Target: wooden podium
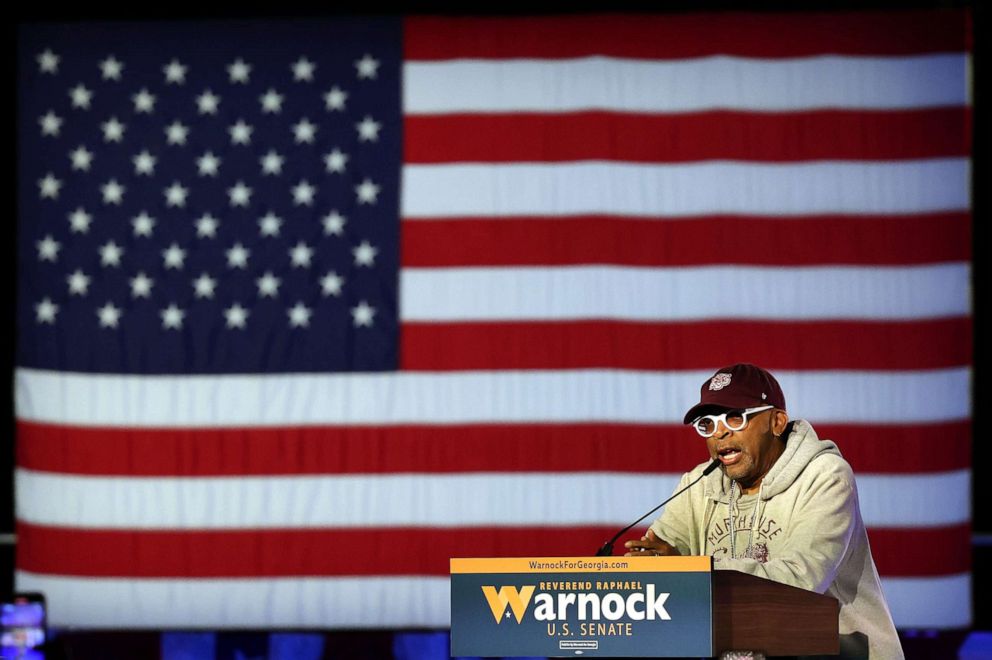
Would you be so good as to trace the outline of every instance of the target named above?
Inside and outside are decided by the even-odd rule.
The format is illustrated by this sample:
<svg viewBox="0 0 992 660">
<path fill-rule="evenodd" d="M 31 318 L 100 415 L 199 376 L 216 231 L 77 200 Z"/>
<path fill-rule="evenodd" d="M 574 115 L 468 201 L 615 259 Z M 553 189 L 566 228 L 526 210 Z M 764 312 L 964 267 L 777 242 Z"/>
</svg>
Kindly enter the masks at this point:
<svg viewBox="0 0 992 660">
<path fill-rule="evenodd" d="M 760 651 L 767 655 L 835 655 L 839 653 L 839 602 L 834 598 L 735 571 L 717 571 L 712 573 L 713 595 L 713 641 L 715 654 L 736 650 Z"/>
<path fill-rule="evenodd" d="M 568 557 L 451 559 L 451 654 L 472 656 L 651 657 L 718 656 L 727 651 L 752 651 L 769 655 L 835 655 L 839 653 L 839 603 L 834 598 L 734 571 L 714 571 L 711 557 L 588 558 Z"/>
</svg>

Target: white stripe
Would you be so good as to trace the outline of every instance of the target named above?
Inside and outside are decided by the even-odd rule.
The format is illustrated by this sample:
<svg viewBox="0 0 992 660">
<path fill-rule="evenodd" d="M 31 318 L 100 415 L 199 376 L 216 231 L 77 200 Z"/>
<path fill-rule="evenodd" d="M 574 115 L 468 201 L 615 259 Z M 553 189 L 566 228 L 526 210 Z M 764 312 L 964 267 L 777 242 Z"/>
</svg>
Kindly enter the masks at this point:
<svg viewBox="0 0 992 660">
<path fill-rule="evenodd" d="M 974 97 L 974 82 L 973 59 L 971 54 L 969 53 L 966 60 L 965 75 L 966 81 L 965 85 L 966 93 L 966 103 L 969 107 L 973 105 Z"/>
<path fill-rule="evenodd" d="M 948 526 L 969 522 L 971 518 L 971 473 L 968 469 L 943 473 L 911 474 L 857 474 L 856 478 L 860 507 L 866 526 L 875 528 L 888 527 L 900 528 L 913 527 Z"/>
<path fill-rule="evenodd" d="M 15 473 L 17 519 L 39 525 L 113 529 L 199 529 L 360 528 L 372 522 L 381 527 L 473 527 L 551 525 L 557 526 L 626 524 L 637 513 L 649 510 L 675 490 L 680 474 L 551 473 L 525 474 L 484 473 L 431 475 L 415 474 L 196 478 L 151 478 L 78 476 L 19 469 Z M 857 476 L 863 518 L 869 527 L 917 527 L 954 525 L 970 520 L 970 479 L 968 470 L 947 473 L 875 476 L 870 474 Z"/>
<path fill-rule="evenodd" d="M 714 319 L 824 320 L 831 319 L 909 320 L 969 315 L 971 304 L 970 264 L 961 262 L 907 266 L 836 266 L 794 267 L 722 266 L 657 268 L 610 266 L 536 267 L 403 268 L 400 278 L 400 316 L 404 322 L 616 319 L 663 322 Z"/>
<path fill-rule="evenodd" d="M 18 368 L 15 375 L 16 415 L 21 420 L 59 424 L 91 426 L 186 428 L 271 427 L 300 425 L 506 423 L 541 422 L 681 423 L 685 411 L 698 402 L 699 385 L 712 375 L 712 370 L 664 372 L 600 370 L 350 374 L 241 375 L 229 376 L 138 376 L 66 373 Z M 970 417 L 970 370 L 966 367 L 939 370 L 887 372 L 875 371 L 777 372 L 792 416 L 808 418 L 815 424 L 831 422 L 902 424 L 965 420 Z"/>
<path fill-rule="evenodd" d="M 406 62 L 403 67 L 403 106 L 407 114 L 438 114 L 468 112 L 565 112 L 596 109 L 624 112 L 685 112 L 724 109 L 759 111 L 787 111 L 822 109 L 896 109 L 964 105 L 966 101 L 966 54 L 960 53 L 891 57 L 818 56 L 792 59 L 754 59 L 720 56 L 677 61 L 629 60 L 605 57 L 553 60 L 518 59 L 508 60 L 452 60 L 436 62 Z"/>
<path fill-rule="evenodd" d="M 137 628 L 295 628 L 446 627 L 450 625 L 450 590 L 448 577 L 228 579 L 203 580 L 183 579 L 98 579 L 43 575 L 20 571 L 16 573 L 16 590 L 45 593 L 49 609 L 49 623 L 54 627 Z M 882 585 L 896 625 L 901 628 L 943 628 L 966 627 L 971 624 L 971 580 L 968 574 L 932 578 L 882 578 Z"/>
<path fill-rule="evenodd" d="M 899 628 L 968 628 L 972 623 L 972 613 L 971 574 L 961 574 L 952 576 L 919 578 L 901 577 L 882 577 L 881 580 L 884 593 L 895 623 Z"/>
<path fill-rule="evenodd" d="M 43 592 L 49 608 L 49 624 L 56 627 L 133 628 L 216 628 L 313 628 L 436 627 L 449 625 L 450 598 L 448 577 L 331 578 L 183 579 L 102 579 L 54 576 L 18 571 L 15 576 L 18 590 Z"/>
<path fill-rule="evenodd" d="M 403 219 L 463 217 L 564 216 L 588 214 L 602 214 L 636 217 L 685 217 L 720 214 L 777 215 L 856 214 L 893 214 L 967 210 L 970 205 L 970 160 L 963 158 L 941 158 L 924 160 L 876 162 L 825 161 L 770 164 L 716 161 L 669 165 L 588 161 L 552 164 L 548 163 L 404 165 L 401 210 Z"/>
</svg>

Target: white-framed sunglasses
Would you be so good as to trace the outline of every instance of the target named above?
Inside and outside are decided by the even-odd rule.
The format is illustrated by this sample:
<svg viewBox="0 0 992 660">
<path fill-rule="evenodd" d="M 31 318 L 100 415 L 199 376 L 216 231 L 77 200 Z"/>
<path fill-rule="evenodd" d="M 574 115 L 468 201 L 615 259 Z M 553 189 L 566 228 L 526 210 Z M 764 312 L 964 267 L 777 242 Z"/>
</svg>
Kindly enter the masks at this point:
<svg viewBox="0 0 992 660">
<path fill-rule="evenodd" d="M 717 415 L 704 415 L 697 418 L 691 423 L 700 436 L 708 438 L 714 435 L 718 427 L 718 423 L 722 422 L 728 430 L 737 432 L 744 429 L 747 425 L 749 416 L 774 408 L 771 404 L 742 410 L 733 410 Z"/>
</svg>

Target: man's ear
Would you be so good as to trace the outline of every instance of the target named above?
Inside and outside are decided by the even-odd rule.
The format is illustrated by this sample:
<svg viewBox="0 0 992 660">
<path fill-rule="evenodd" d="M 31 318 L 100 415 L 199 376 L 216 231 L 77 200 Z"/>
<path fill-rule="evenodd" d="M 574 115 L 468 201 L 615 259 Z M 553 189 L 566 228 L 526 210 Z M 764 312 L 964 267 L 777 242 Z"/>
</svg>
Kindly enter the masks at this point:
<svg viewBox="0 0 992 660">
<path fill-rule="evenodd" d="M 784 432 L 785 428 L 788 423 L 788 414 L 783 410 L 775 409 L 772 411 L 771 422 L 773 435 L 776 437 L 780 437 Z"/>
</svg>

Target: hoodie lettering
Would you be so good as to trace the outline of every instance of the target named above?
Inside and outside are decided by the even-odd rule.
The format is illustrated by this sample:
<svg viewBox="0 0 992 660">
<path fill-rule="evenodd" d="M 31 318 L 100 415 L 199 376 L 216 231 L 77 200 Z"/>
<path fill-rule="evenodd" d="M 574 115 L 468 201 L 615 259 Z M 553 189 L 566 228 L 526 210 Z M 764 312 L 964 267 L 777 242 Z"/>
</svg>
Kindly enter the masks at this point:
<svg viewBox="0 0 992 660">
<path fill-rule="evenodd" d="M 732 525 L 737 537 L 738 553 L 742 552 L 750 531 L 753 510 L 749 509 L 731 518 L 727 517 L 713 521 L 707 535 L 707 545 L 711 550 L 710 554 L 716 558 L 729 557 L 729 531 Z M 783 529 L 776 519 L 763 516 L 758 520 L 753 540 L 755 559 L 766 562 L 769 557 L 769 549 L 766 542 L 758 544 L 759 540 L 768 542 L 783 533 Z"/>
<path fill-rule="evenodd" d="M 768 539 L 773 538 L 782 532 L 781 526 L 778 526 L 776 521 L 773 519 L 763 517 L 760 522 L 758 531 L 759 535 Z"/>
</svg>

